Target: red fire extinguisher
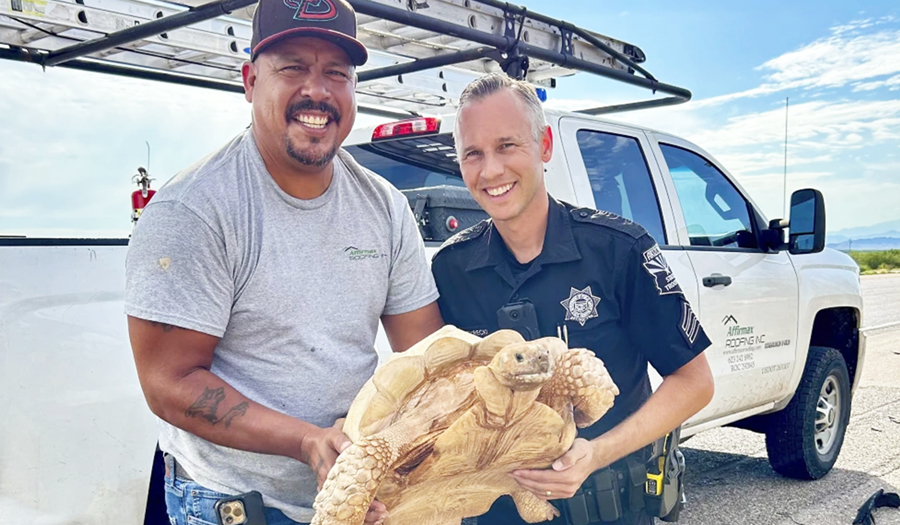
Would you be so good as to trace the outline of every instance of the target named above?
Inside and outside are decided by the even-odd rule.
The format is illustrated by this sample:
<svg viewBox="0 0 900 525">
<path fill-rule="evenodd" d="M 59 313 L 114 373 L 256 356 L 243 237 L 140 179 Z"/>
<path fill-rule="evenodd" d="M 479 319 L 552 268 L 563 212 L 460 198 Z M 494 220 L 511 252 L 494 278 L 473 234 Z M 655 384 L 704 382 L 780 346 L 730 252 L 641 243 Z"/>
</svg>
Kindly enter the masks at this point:
<svg viewBox="0 0 900 525">
<path fill-rule="evenodd" d="M 155 179 L 149 178 L 149 173 L 142 167 L 138 167 L 138 174 L 134 175 L 132 180 L 141 188 L 133 192 L 131 197 L 132 203 L 132 222 L 136 223 L 145 207 L 150 201 L 157 191 L 150 189 L 150 182 Z"/>
</svg>

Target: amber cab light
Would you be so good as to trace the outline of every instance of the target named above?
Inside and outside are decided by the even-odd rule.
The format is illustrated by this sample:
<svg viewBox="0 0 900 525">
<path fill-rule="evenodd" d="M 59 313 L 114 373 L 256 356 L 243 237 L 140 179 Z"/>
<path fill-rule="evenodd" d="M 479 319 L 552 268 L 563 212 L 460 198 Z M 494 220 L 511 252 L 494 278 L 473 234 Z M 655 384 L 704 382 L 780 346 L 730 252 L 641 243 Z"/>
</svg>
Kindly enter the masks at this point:
<svg viewBox="0 0 900 525">
<path fill-rule="evenodd" d="M 379 125 L 373 130 L 372 141 L 396 138 L 407 136 L 433 134 L 439 132 L 440 124 L 440 119 L 433 117 L 418 118 L 393 122 Z"/>
</svg>

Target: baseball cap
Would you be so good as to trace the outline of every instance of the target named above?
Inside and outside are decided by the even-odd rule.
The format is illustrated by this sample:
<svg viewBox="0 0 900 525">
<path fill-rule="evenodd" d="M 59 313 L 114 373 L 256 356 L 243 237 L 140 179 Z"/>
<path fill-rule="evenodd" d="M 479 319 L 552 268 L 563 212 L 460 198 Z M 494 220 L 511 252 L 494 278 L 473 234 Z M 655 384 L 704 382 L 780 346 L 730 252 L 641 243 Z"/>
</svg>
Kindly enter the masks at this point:
<svg viewBox="0 0 900 525">
<path fill-rule="evenodd" d="M 357 32 L 356 13 L 346 0 L 259 0 L 253 19 L 253 30 L 251 42 L 251 59 L 255 60 L 260 52 L 273 43 L 286 37 L 297 36 L 317 37 L 331 41 L 345 50 L 354 65 L 358 66 L 367 62 L 368 54 L 364 45 L 356 39 Z"/>
</svg>

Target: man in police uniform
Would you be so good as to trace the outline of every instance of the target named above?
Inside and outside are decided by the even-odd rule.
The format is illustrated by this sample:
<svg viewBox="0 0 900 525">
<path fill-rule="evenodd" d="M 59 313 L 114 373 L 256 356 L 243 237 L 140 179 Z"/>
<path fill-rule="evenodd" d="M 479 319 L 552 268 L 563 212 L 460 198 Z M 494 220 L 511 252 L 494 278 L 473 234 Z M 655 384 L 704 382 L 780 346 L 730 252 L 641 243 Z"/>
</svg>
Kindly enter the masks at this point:
<svg viewBox="0 0 900 525">
<path fill-rule="evenodd" d="M 573 347 L 586 347 L 602 359 L 620 391 L 613 408 L 593 426 L 581 430 L 571 449 L 547 470 L 525 470 L 512 473 L 518 483 L 541 498 L 553 501 L 564 515 L 553 522 L 575 523 L 567 502 L 581 487 L 597 489 L 596 480 L 584 483 L 601 472 L 621 472 L 629 458 L 643 469 L 648 445 L 671 431 L 710 402 L 714 384 L 703 350 L 710 344 L 652 237 L 640 226 L 618 216 L 558 202 L 546 193 L 542 165 L 552 157 L 553 140 L 540 103 L 530 85 L 499 74 L 475 80 L 461 95 L 455 133 L 456 147 L 463 178 L 472 196 L 492 217 L 448 240 L 434 257 L 432 269 L 440 292 L 439 304 L 444 320 L 480 336 L 511 326 L 532 337 L 561 336 Z M 653 523 L 653 519 L 631 501 L 643 502 L 642 485 L 646 474 L 643 470 L 631 495 L 626 490 L 619 524 Z M 480 523 L 523 523 L 509 497 L 499 499 Z M 647 370 L 648 361 L 665 379 L 652 396 Z M 588 514 L 600 523 L 596 506 Z"/>
</svg>

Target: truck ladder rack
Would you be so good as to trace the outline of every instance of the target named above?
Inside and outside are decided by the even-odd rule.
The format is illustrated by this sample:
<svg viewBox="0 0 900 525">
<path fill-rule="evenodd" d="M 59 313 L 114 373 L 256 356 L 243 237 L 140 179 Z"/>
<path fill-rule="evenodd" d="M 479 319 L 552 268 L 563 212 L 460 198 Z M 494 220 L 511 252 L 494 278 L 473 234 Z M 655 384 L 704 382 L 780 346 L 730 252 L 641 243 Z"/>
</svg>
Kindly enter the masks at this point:
<svg viewBox="0 0 900 525">
<path fill-rule="evenodd" d="M 359 70 L 358 100 L 361 112 L 391 116 L 452 111 L 461 89 L 474 78 L 498 70 L 543 87 L 554 87 L 557 78 L 584 71 L 670 96 L 583 111 L 594 114 L 676 104 L 691 99 L 689 90 L 659 82 L 640 65 L 646 57 L 638 47 L 498 0 L 348 0 L 358 13 L 359 38 L 370 51 L 370 61 Z M 240 65 L 248 59 L 252 17 L 257 0 L 178 0 L 0 0 L 0 58 L 34 63 L 44 67 L 59 66 L 242 93 Z"/>
</svg>

